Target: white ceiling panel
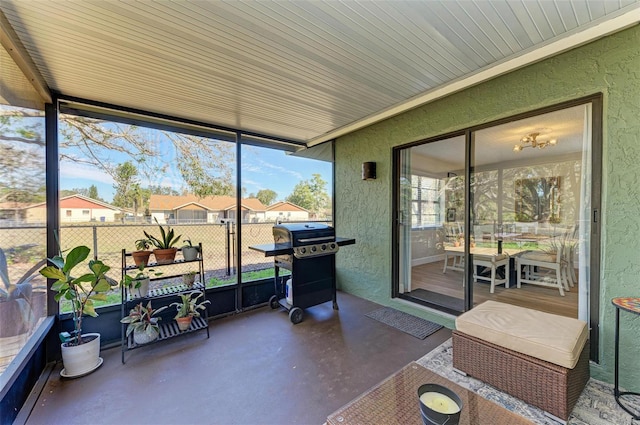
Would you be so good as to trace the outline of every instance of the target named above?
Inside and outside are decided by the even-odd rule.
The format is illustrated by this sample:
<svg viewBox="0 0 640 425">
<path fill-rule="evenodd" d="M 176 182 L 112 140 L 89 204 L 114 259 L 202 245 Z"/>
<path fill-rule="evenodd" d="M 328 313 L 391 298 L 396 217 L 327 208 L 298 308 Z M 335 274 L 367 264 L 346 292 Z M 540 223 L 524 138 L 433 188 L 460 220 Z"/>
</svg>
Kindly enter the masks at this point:
<svg viewBox="0 0 640 425">
<path fill-rule="evenodd" d="M 289 139 L 316 143 L 358 123 L 369 122 L 383 112 L 399 107 L 419 97 L 576 33 L 638 11 L 640 0 L 598 1 L 575 0 L 377 1 L 168 1 L 126 0 L 117 2 L 101 0 L 66 1 L 0 0 L 1 9 L 50 89 L 61 94 Z"/>
</svg>

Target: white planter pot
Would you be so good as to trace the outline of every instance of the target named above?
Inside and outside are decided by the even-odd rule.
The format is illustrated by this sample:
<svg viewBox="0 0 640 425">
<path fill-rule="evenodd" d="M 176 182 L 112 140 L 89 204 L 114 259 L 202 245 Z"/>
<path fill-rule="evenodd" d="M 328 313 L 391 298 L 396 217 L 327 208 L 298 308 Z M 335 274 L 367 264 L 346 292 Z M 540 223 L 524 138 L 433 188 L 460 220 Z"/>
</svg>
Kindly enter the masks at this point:
<svg viewBox="0 0 640 425">
<path fill-rule="evenodd" d="M 136 280 L 133 281 L 131 289 L 132 296 L 139 298 L 145 297 L 148 295 L 150 280 L 147 276 L 147 278 Z M 140 283 L 139 287 L 137 288 L 138 283 Z"/>
<path fill-rule="evenodd" d="M 158 339 L 159 335 L 158 331 L 151 327 L 146 330 L 146 332 L 141 330 L 140 331 L 136 330 L 133 331 L 133 337 L 134 341 L 137 345 L 141 345 L 149 343 L 154 341 Z"/>
<path fill-rule="evenodd" d="M 65 342 L 61 346 L 64 368 L 61 374 L 65 377 L 75 377 L 87 374 L 95 369 L 102 364 L 102 360 L 99 356 L 100 348 L 100 334 L 96 333 L 82 334 L 83 339 L 97 336 L 89 342 L 74 346 L 66 346 Z"/>
<path fill-rule="evenodd" d="M 198 257 L 198 249 L 195 247 L 189 246 L 187 246 L 182 248 L 182 252 L 184 260 L 185 261 L 193 261 L 197 259 Z"/>
</svg>

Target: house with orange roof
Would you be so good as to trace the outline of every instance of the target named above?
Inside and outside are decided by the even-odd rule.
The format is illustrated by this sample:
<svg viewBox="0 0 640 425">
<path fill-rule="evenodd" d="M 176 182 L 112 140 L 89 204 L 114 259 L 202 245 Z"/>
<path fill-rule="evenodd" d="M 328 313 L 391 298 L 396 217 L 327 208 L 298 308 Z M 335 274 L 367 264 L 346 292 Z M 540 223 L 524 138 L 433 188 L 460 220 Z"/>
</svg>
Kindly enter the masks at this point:
<svg viewBox="0 0 640 425">
<path fill-rule="evenodd" d="M 175 196 L 169 195 L 151 195 L 149 202 L 149 210 L 153 218 L 157 219 L 159 223 L 219 223 L 225 220 L 236 220 L 236 198 L 232 196 L 211 196 L 203 198 L 199 198 L 194 195 Z M 243 222 L 264 222 L 267 207 L 257 198 L 243 198 L 241 202 L 241 218 Z"/>
<path fill-rule="evenodd" d="M 309 221 L 309 211 L 293 203 L 285 201 L 279 201 L 267 207 L 265 221 Z"/>
<path fill-rule="evenodd" d="M 116 216 L 122 213 L 121 209 L 110 204 L 100 201 L 78 194 L 74 194 L 60 198 L 60 222 L 65 223 L 76 222 L 74 223 L 95 221 L 106 222 L 112 222 L 116 220 Z M 30 223 L 46 223 L 46 202 L 24 206 L 22 215 L 25 222 Z"/>
</svg>

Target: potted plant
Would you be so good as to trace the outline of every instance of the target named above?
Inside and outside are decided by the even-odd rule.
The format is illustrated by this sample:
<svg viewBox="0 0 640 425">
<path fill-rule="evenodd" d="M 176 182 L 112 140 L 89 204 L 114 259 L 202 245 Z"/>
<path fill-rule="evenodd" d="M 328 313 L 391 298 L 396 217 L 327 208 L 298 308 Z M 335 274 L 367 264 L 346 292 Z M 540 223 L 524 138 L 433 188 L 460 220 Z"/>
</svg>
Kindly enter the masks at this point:
<svg viewBox="0 0 640 425">
<path fill-rule="evenodd" d="M 0 337 L 11 337 L 29 332 L 37 320 L 36 314 L 39 313 L 33 309 L 33 298 L 34 294 L 31 282 L 37 275 L 35 272 L 46 263 L 46 260 L 42 260 L 35 265 L 24 274 L 16 283 L 12 283 L 9 276 L 7 260 L 3 250 L 0 248 L 0 278 L 2 281 L 2 286 L 0 286 L 0 324 Z"/>
<path fill-rule="evenodd" d="M 180 239 L 181 235 L 175 235 L 174 230 L 167 226 L 166 229 L 158 223 L 157 219 L 154 220 L 159 226 L 161 236 L 158 238 L 149 234 L 145 231 L 144 233 L 147 239 L 157 248 L 152 251 L 158 264 L 169 264 L 174 261 L 177 251 L 176 245 Z"/>
<path fill-rule="evenodd" d="M 199 252 L 199 246 L 193 246 L 191 240 L 189 239 L 184 240 L 187 244 L 182 247 L 182 252 L 185 263 L 187 261 L 193 261 L 197 260 Z"/>
<path fill-rule="evenodd" d="M 149 258 L 152 253 L 149 249 L 151 245 L 151 240 L 144 238 L 146 239 L 139 239 L 135 242 L 137 251 L 132 252 L 132 257 L 136 266 L 140 266 L 142 264 L 149 264 Z"/>
<path fill-rule="evenodd" d="M 188 293 L 180 294 L 181 302 L 175 302 L 169 305 L 176 307 L 177 311 L 175 318 L 179 328 L 182 331 L 189 329 L 193 317 L 200 317 L 200 311 L 206 309 L 206 304 L 210 304 L 210 300 L 198 301 L 198 300 L 205 295 L 200 291 L 193 291 Z"/>
<path fill-rule="evenodd" d="M 66 377 L 74 377 L 86 374 L 94 370 L 102 364 L 102 360 L 99 356 L 100 344 L 100 333 L 94 333 L 83 334 L 82 330 L 84 314 L 94 317 L 98 316 L 95 310 L 94 301 L 107 301 L 106 292 L 111 290 L 113 280 L 108 278 L 106 274 L 111 268 L 99 260 L 89 260 L 88 265 L 89 272 L 77 277 L 73 277 L 75 267 L 81 264 L 89 255 L 90 249 L 85 246 L 79 246 L 72 249 L 65 258 L 61 253 L 48 261 L 54 265 L 45 267 L 39 273 L 50 279 L 55 279 L 51 289 L 56 292 L 55 301 L 63 299 L 71 301 L 75 327 L 72 337 L 63 342 L 61 346 L 64 368 L 61 374 Z"/>
<path fill-rule="evenodd" d="M 182 275 L 183 281 L 183 282 L 186 286 L 190 288 L 194 285 L 195 281 L 195 275 L 198 273 L 194 271 L 190 271 Z"/>
<path fill-rule="evenodd" d="M 138 271 L 134 277 L 126 274 L 121 282 L 122 285 L 126 286 L 132 295 L 139 298 L 146 297 L 148 294 L 150 282 L 149 274 L 153 273 L 155 277 L 162 275 L 162 272 L 157 272 L 153 269 L 149 269 L 145 271 L 146 263 L 141 263 L 138 267 Z"/>
<path fill-rule="evenodd" d="M 159 336 L 159 327 L 157 323 L 161 318 L 154 316 L 167 308 L 167 305 L 157 309 L 153 309 L 150 300 L 145 307 L 142 303 L 137 304 L 130 312 L 128 316 L 121 319 L 121 323 L 128 324 L 126 331 L 126 337 L 129 337 L 133 333 L 134 342 L 139 345 L 146 344 L 155 341 Z"/>
</svg>

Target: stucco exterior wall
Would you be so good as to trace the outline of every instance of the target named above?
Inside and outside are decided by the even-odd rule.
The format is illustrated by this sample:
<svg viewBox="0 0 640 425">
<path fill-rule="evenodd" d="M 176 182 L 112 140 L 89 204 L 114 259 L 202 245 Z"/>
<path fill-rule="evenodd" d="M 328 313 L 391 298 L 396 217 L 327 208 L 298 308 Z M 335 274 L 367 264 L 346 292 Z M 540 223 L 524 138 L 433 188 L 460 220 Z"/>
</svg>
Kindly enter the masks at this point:
<svg viewBox="0 0 640 425">
<path fill-rule="evenodd" d="M 337 234 L 357 238 L 357 244 L 349 249 L 343 249 L 337 257 L 338 286 L 343 290 L 386 305 L 390 305 L 452 327 L 453 318 L 429 312 L 391 298 L 391 193 L 392 147 L 435 136 L 520 113 L 597 93 L 603 93 L 603 145 L 601 290 L 600 297 L 600 365 L 592 366 L 592 376 L 611 382 L 613 378 L 614 310 L 610 301 L 614 296 L 640 296 L 640 162 L 640 30 L 640 26 L 636 26 L 436 101 L 338 139 L 335 145 L 336 206 L 335 219 Z M 621 365 L 621 384 L 637 391 L 640 380 L 640 364 L 637 354 L 640 349 L 640 319 L 623 313 Z M 374 160 L 377 164 L 377 181 L 360 180 L 360 163 Z"/>
</svg>

